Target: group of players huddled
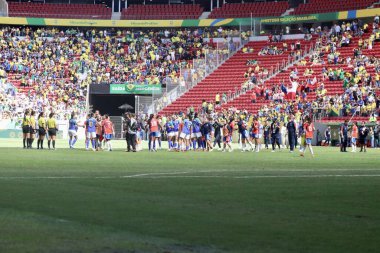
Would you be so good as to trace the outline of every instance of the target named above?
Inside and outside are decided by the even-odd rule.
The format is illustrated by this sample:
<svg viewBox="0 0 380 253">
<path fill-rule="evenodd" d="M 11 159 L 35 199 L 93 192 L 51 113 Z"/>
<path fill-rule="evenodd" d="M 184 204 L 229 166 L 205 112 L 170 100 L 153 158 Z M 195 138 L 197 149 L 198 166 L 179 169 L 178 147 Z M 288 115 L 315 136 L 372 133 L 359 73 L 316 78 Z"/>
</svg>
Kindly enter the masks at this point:
<svg viewBox="0 0 380 253">
<path fill-rule="evenodd" d="M 168 143 L 168 151 L 185 151 L 194 150 L 213 151 L 212 139 L 213 135 L 214 137 L 219 146 L 222 139 L 224 144 L 223 151 L 229 150 L 230 152 L 233 150 L 231 145 L 233 132 L 235 127 L 235 121 L 232 117 L 231 119 L 219 118 L 213 121 L 213 118 L 207 116 L 200 118 L 196 112 L 193 116 L 191 114 L 182 116 L 178 115 L 173 115 L 163 122 L 162 117 L 157 115 L 151 115 L 147 121 L 147 129 L 149 132 L 149 151 L 156 151 L 156 141 L 160 142 L 161 132 L 164 131 L 167 137 Z"/>
<path fill-rule="evenodd" d="M 82 125 L 79 123 L 75 114 L 72 115 L 69 121 L 69 146 L 72 150 L 78 138 L 78 127 L 83 126 L 85 129 L 85 137 L 86 135 L 85 146 L 86 150 L 89 150 L 91 142 L 91 149 L 94 151 L 104 150 L 105 151 L 112 151 L 112 142 L 111 142 L 115 135 L 114 125 L 111 121 L 109 115 L 106 114 L 102 116 L 99 111 L 95 111 L 97 112 L 88 114 L 86 119 Z"/>
<path fill-rule="evenodd" d="M 262 120 L 256 115 L 250 115 L 244 114 L 227 116 L 220 114 L 216 117 L 212 117 L 208 115 L 201 116 L 196 113 L 192 114 L 178 114 L 167 117 L 152 114 L 147 121 L 145 129 L 149 134 L 149 140 L 148 147 L 151 152 L 156 152 L 156 145 L 161 145 L 161 133 L 166 134 L 168 142 L 168 151 L 207 151 L 212 152 L 217 144 L 220 150 L 232 152 L 232 139 L 235 130 L 238 141 L 241 145 L 241 152 L 249 151 L 260 152 L 262 138 L 264 141 L 265 148 L 269 148 L 270 142 L 272 146 L 272 152 L 275 152 L 276 146 L 280 149 L 281 136 L 280 132 L 281 124 L 279 120 L 274 118 L 270 121 Z M 290 152 L 293 152 L 298 143 L 297 139 L 301 137 L 300 147 L 302 157 L 307 146 L 314 157 L 313 149 L 311 145 L 315 129 L 310 117 L 304 117 L 297 124 L 293 115 L 286 125 L 290 147 Z"/>
</svg>

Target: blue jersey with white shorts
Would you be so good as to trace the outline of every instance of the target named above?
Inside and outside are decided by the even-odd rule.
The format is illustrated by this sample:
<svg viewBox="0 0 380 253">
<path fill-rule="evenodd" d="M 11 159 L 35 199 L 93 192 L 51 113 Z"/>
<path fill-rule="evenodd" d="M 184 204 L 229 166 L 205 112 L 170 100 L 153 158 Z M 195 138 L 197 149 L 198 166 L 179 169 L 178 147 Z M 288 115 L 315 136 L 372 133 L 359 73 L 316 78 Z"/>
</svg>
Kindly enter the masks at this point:
<svg viewBox="0 0 380 253">
<path fill-rule="evenodd" d="M 192 122 L 190 120 L 186 119 L 185 119 L 183 123 L 182 133 L 187 134 L 185 135 L 190 135 L 191 131 Z"/>
<path fill-rule="evenodd" d="M 173 121 L 168 121 L 165 126 L 166 128 L 166 132 L 169 133 L 173 132 L 174 130 L 174 128 Z"/>
<path fill-rule="evenodd" d="M 200 133 L 201 123 L 199 119 L 197 118 L 195 119 L 194 119 L 192 123 L 193 125 L 193 133 Z"/>
<path fill-rule="evenodd" d="M 179 130 L 179 126 L 180 122 L 178 120 L 174 120 L 173 123 L 173 132 L 178 132 Z"/>
<path fill-rule="evenodd" d="M 75 131 L 79 130 L 78 129 L 77 121 L 74 119 L 70 119 L 69 122 L 69 130 Z"/>
<path fill-rule="evenodd" d="M 91 118 L 87 120 L 86 123 L 87 128 L 87 132 L 96 132 L 96 123 L 97 123 L 96 119 L 92 118 Z"/>
</svg>

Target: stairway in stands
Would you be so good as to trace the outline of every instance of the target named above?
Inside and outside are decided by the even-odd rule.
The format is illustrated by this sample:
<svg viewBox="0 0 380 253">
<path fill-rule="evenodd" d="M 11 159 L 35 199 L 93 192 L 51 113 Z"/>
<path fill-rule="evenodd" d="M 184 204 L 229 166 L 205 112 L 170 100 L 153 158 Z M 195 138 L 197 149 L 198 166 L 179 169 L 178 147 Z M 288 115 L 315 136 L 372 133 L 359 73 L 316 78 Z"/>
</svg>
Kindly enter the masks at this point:
<svg viewBox="0 0 380 253">
<path fill-rule="evenodd" d="M 270 45 L 276 45 L 280 48 L 282 48 L 282 43 L 270 43 L 267 41 L 257 41 L 253 42 L 249 42 L 245 47 L 251 47 L 255 51 L 252 53 L 243 53 L 241 49 L 225 62 L 221 66 L 202 81 L 180 97 L 175 101 L 163 109 L 160 113 L 167 115 L 179 112 L 185 112 L 191 105 L 198 109 L 202 103 L 202 100 L 210 101 L 214 103 L 216 93 L 224 93 L 229 94 L 241 89 L 242 84 L 245 82 L 244 73 L 250 67 L 246 65 L 247 60 L 257 60 L 261 68 L 266 68 L 269 70 L 278 64 L 288 60 L 289 54 L 290 51 L 280 55 L 275 55 L 259 56 L 258 54 L 263 47 Z M 309 48 L 312 42 L 308 40 L 308 42 L 301 40 L 301 46 L 303 50 L 305 47 Z M 286 40 L 289 46 L 298 40 Z"/>
</svg>

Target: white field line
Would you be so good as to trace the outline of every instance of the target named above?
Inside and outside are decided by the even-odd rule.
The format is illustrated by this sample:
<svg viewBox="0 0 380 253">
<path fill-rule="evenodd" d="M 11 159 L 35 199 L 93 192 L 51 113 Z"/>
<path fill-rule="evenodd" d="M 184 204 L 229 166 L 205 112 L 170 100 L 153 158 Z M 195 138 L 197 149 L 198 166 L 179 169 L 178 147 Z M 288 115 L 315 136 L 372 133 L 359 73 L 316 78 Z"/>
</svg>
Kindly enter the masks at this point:
<svg viewBox="0 0 380 253">
<path fill-rule="evenodd" d="M 122 179 L 145 178 L 153 179 L 166 178 L 233 178 L 237 179 L 258 178 L 312 178 L 335 177 L 380 177 L 380 174 L 339 174 L 299 175 L 253 175 L 250 173 L 265 172 L 277 172 L 281 173 L 298 172 L 338 172 L 349 171 L 353 172 L 366 171 L 380 171 L 380 169 L 313 169 L 315 170 L 298 169 L 288 170 L 258 169 L 246 170 L 242 171 L 236 170 L 216 170 L 194 171 L 163 172 L 147 173 L 116 176 L 43 176 L 0 176 L 0 179 L 6 180 L 7 179 Z M 221 172 L 238 173 L 247 173 L 252 175 L 216 175 Z M 195 175 L 203 173 L 214 173 L 214 175 Z"/>
<path fill-rule="evenodd" d="M 271 175 L 243 176 L 226 176 L 218 175 L 200 176 L 182 175 L 184 176 L 178 175 L 159 176 L 153 177 L 144 177 L 147 178 L 151 179 L 170 178 L 220 178 L 241 179 L 245 179 L 266 178 L 317 178 L 338 177 L 380 177 L 380 174 L 348 174 L 344 175 L 334 174 L 325 175 L 321 174 L 322 175 Z"/>
</svg>

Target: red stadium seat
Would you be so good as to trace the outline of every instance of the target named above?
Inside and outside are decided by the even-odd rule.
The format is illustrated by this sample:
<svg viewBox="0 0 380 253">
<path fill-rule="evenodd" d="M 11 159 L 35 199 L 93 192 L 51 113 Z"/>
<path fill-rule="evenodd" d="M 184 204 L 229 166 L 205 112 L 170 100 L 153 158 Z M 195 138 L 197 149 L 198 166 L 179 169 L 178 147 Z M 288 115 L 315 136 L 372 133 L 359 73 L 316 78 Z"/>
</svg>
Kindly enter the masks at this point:
<svg viewBox="0 0 380 253">
<path fill-rule="evenodd" d="M 291 14 L 297 15 L 302 14 L 308 14 L 319 13 L 332 12 L 348 10 L 364 9 L 379 1 L 373 0 L 360 0 L 356 1 L 336 0 L 311 0 L 305 4 L 300 4 Z"/>
<path fill-rule="evenodd" d="M 96 19 L 111 18 L 111 9 L 105 8 L 107 7 L 101 4 L 90 5 L 92 4 L 53 4 L 31 3 L 24 3 L 8 2 L 9 12 L 9 16 L 18 17 L 34 17 L 57 18 L 73 18 L 84 19 L 89 18 Z"/>
<path fill-rule="evenodd" d="M 198 4 L 192 5 L 182 4 L 180 5 L 132 5 L 122 11 L 121 19 L 129 19 L 131 20 L 136 19 L 140 20 L 145 19 L 181 19 L 194 18 L 198 19 L 201 15 L 204 9 Z"/>
<path fill-rule="evenodd" d="M 241 3 L 237 4 L 237 3 L 226 4 L 222 5 L 222 7 L 214 9 L 209 16 L 209 18 L 223 18 L 246 17 L 250 17 L 251 15 L 255 17 L 270 16 L 279 16 L 285 12 L 289 8 L 288 1 L 280 1 L 278 2 L 272 2 L 268 3 L 264 2 L 252 3 Z"/>
</svg>

